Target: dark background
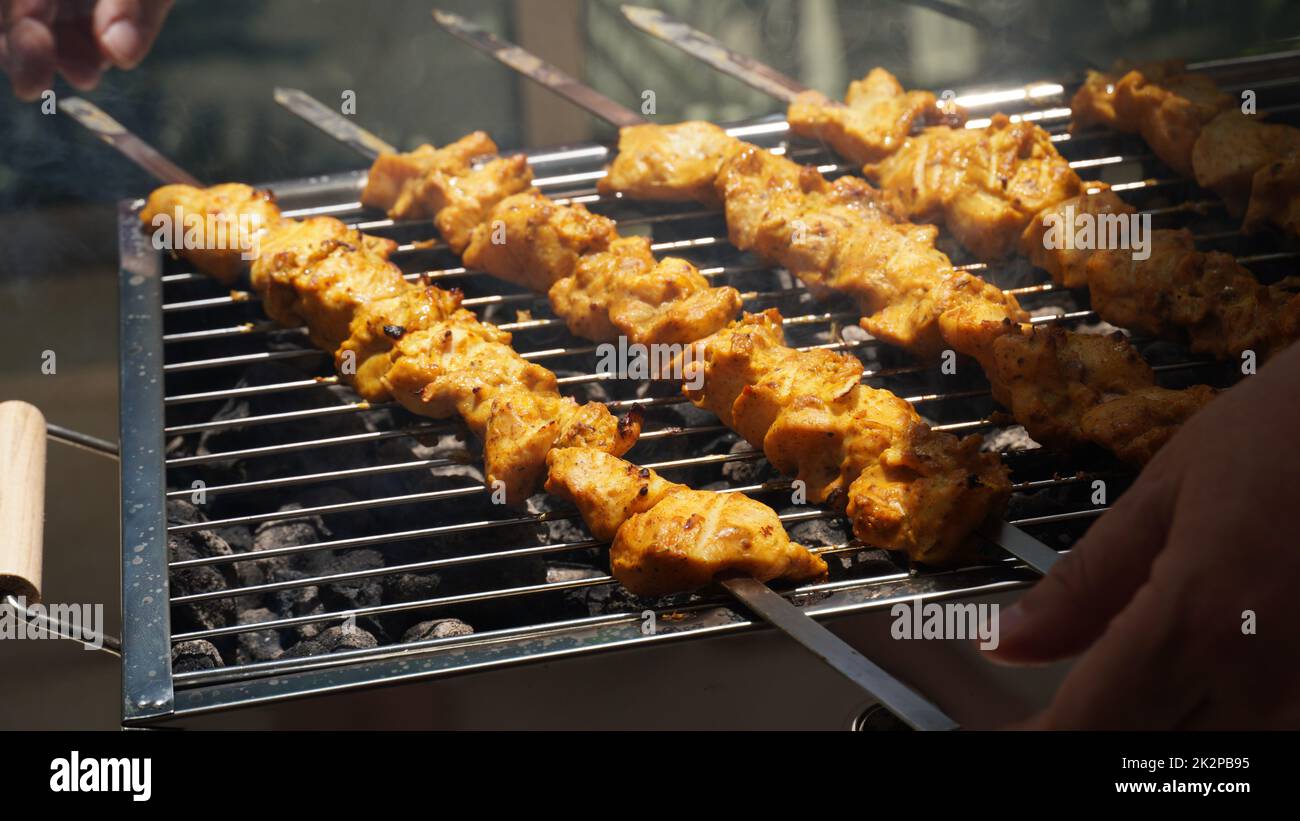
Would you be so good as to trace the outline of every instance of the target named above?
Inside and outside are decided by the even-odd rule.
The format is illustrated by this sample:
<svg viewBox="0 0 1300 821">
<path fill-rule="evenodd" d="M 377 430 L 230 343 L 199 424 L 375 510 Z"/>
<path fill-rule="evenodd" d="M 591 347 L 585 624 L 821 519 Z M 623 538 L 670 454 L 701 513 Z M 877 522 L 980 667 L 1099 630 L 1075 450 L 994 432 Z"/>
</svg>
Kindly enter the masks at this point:
<svg viewBox="0 0 1300 821">
<path fill-rule="evenodd" d="M 357 93 L 357 121 L 398 145 L 449 141 L 472 129 L 487 129 L 504 148 L 607 138 L 610 129 L 441 32 L 430 19 L 431 2 L 231 1 L 177 3 L 153 51 L 137 71 L 111 73 L 88 97 L 201 179 L 261 182 L 359 168 L 358 158 L 278 107 L 270 95 L 276 85 L 299 87 L 334 105 L 346 89 Z M 1300 47 L 1300 3 L 1282 1 L 1130 0 L 1103 2 L 1032 2 L 1028 0 L 966 0 L 992 26 L 984 31 L 922 7 L 940 4 L 846 0 L 641 0 L 664 9 L 821 90 L 839 97 L 849 80 L 883 64 L 909 85 L 939 89 L 1077 76 L 1086 65 L 1173 56 L 1195 59 Z M 37 104 L 20 104 L 0 85 L 0 399 L 24 398 L 39 405 L 51 421 L 116 440 L 117 418 L 115 200 L 146 194 L 153 181 L 60 115 L 43 115 Z M 636 106 L 644 89 L 654 89 L 661 119 L 706 118 L 725 121 L 774 112 L 779 104 L 638 33 L 623 20 L 616 0 L 438 0 L 444 8 L 461 13 L 548 58 L 617 99 Z M 118 630 L 117 464 L 54 444 L 47 483 L 46 594 L 52 601 L 105 601 L 111 631 Z M 0 727 L 114 727 L 119 719 L 117 661 L 59 642 L 0 642 Z M 41 375 L 41 351 L 57 352 L 57 374 Z M 60 82 L 55 94 L 75 93 Z"/>
</svg>

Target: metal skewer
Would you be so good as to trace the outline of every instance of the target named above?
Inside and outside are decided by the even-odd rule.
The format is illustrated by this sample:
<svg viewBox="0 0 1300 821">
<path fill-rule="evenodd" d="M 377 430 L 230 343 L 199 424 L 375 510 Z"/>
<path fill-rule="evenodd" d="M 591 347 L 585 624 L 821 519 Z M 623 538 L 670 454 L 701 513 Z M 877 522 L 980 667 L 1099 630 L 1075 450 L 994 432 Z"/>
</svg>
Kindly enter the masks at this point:
<svg viewBox="0 0 1300 821">
<path fill-rule="evenodd" d="M 913 728 L 927 730 L 950 730 L 959 728 L 957 723 L 908 687 L 865 658 L 765 585 L 756 580 L 726 580 L 721 585 L 741 602 L 847 677 Z M 63 109 L 81 124 L 162 181 L 201 185 L 196 179 L 176 166 L 91 103 L 77 99 Z M 316 125 L 331 124 L 325 131 L 366 156 L 377 156 L 377 150 L 390 150 L 388 144 L 366 131 L 343 119 L 305 93 L 277 89 L 276 100 Z"/>
<path fill-rule="evenodd" d="M 870 661 L 765 584 L 750 578 L 735 578 L 721 581 L 721 586 L 757 615 L 790 637 L 851 681 L 912 727 L 919 730 L 950 730 L 958 728 L 958 724 L 936 707 L 886 671 Z M 349 121 L 339 122 L 343 116 L 296 89 L 276 89 L 276 101 L 293 99 L 297 104 L 284 106 L 330 135 L 342 132 L 344 122 L 348 130 L 365 134 L 361 141 L 345 140 L 348 145 L 373 144 L 382 140 Z M 522 53 L 476 27 L 472 27 L 474 42 L 482 42 L 495 56 L 504 52 L 519 65 L 541 70 L 566 88 L 577 83 Z M 601 96 L 596 105 L 622 109 L 621 120 L 643 122 L 640 116 Z M 461 19 L 454 15 L 435 13 L 441 24 L 452 25 Z"/>
<path fill-rule="evenodd" d="M 511 48 L 511 61 L 502 60 L 531 79 L 577 103 L 585 106 L 581 96 L 570 96 L 573 89 L 581 83 L 543 60 L 506 43 L 455 15 L 435 11 L 434 16 L 439 24 L 464 41 L 499 60 L 501 51 L 506 47 Z M 981 534 L 1040 573 L 1046 574 L 1054 560 L 1047 555 L 1056 556 L 1056 552 L 1019 530 L 1003 523 L 1001 527 L 982 530 Z M 600 102 L 587 110 L 615 124 L 626 123 L 645 124 L 647 118 L 602 95 Z M 790 94 L 798 84 L 787 78 L 781 81 L 779 73 L 769 70 L 775 83 L 782 83 Z M 656 11 L 656 18 L 663 18 Z"/>
</svg>

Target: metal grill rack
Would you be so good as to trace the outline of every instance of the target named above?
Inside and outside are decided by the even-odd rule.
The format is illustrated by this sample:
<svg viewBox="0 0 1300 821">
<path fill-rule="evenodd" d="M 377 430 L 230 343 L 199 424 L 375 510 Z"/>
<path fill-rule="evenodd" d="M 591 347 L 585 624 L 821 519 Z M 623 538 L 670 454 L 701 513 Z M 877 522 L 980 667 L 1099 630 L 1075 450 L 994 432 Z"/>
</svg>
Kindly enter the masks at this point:
<svg viewBox="0 0 1300 821">
<path fill-rule="evenodd" d="M 137 201 L 120 204 L 124 676 L 124 720 L 137 724 L 311 694 L 752 628 L 758 625 L 725 596 L 706 593 L 649 600 L 631 598 L 609 576 L 602 545 L 589 538 L 573 510 L 542 496 L 526 512 L 493 506 L 480 480 L 477 447 L 459 422 L 419 419 L 393 404 L 362 403 L 337 381 L 329 356 L 311 347 L 302 332 L 270 323 L 249 291 L 229 291 L 154 251 L 139 230 Z M 990 547 L 986 561 L 957 569 L 910 568 L 885 552 L 851 542 L 845 522 L 828 512 L 793 503 L 789 482 L 707 412 L 692 408 L 671 384 L 606 378 L 595 371 L 595 345 L 571 337 L 538 296 L 461 267 L 425 223 L 397 223 L 363 210 L 356 199 L 366 174 L 358 172 L 270 185 L 289 216 L 327 214 L 402 243 L 394 259 L 410 277 L 464 290 L 467 308 L 513 332 L 516 350 L 558 373 L 563 392 L 645 414 L 645 433 L 627 458 L 697 487 L 752 494 L 775 507 L 792 534 L 829 558 L 830 579 L 784 592 L 812 616 L 829 617 L 910 600 L 973 595 L 1026 584 L 1034 575 Z M 790 344 L 850 351 L 864 359 L 868 383 L 907 397 L 935 426 L 958 433 L 981 432 L 1011 467 L 1016 489 L 1008 517 L 1051 545 L 1066 549 L 1107 506 L 1093 502 L 1100 480 L 1111 503 L 1133 478 L 1132 470 L 1097 452 L 1063 455 L 1038 450 L 998 414 L 976 364 L 962 362 L 954 375 L 918 363 L 860 333 L 851 304 L 814 301 L 799 282 L 728 245 L 722 215 L 692 206 L 654 205 L 601 196 L 593 189 L 609 149 L 588 145 L 528 154 L 541 190 L 617 219 L 621 232 L 651 235 L 657 253 L 687 257 L 715 282 L 734 285 L 745 295 L 745 310 L 780 307 Z M 1204 247 L 1232 251 L 1266 281 L 1294 266 L 1295 254 L 1274 238 L 1244 238 L 1213 196 L 1159 167 L 1137 139 L 1097 132 L 1068 134 L 1067 87 L 1053 95 L 999 95 L 996 107 L 1040 119 L 1085 178 L 1106 180 L 1154 217 L 1156 226 L 1188 225 Z M 1021 260 L 993 267 L 972 263 L 954 246 L 945 246 L 956 261 L 1016 294 L 1039 322 L 1078 326 L 1097 322 L 1083 295 L 1057 288 Z M 263 661 L 240 653 L 241 644 L 274 635 L 287 642 L 346 621 L 382 635 L 378 646 Z M 1197 359 L 1170 342 L 1135 339 L 1166 385 L 1231 384 L 1236 367 Z M 847 170 L 819 146 L 788 142 L 784 121 L 769 119 L 738 126 L 733 133 L 836 174 Z M 1276 76 L 1278 61 L 1228 62 L 1222 70 L 1270 77 L 1259 103 L 1282 122 L 1296 114 L 1298 81 Z M 208 640 L 223 650 L 225 666 L 180 672 L 170 666 L 174 643 Z M 402 625 L 447 616 L 472 624 L 474 633 L 401 642 Z M 316 537 L 253 551 L 256 530 L 307 527 Z M 229 550 L 169 551 L 168 540 L 183 542 L 215 531 Z M 198 481 L 206 498 L 192 510 L 167 518 L 165 504 L 192 501 Z M 241 611 L 270 611 L 271 621 L 236 623 Z M 313 596 L 319 601 L 305 613 L 293 608 Z"/>
</svg>

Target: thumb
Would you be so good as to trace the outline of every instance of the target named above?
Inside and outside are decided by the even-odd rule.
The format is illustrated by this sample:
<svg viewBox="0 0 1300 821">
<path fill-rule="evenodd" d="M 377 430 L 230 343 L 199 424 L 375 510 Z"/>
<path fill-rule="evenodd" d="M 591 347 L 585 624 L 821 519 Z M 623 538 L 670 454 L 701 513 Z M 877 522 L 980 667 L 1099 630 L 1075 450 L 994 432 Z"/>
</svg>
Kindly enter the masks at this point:
<svg viewBox="0 0 1300 821">
<path fill-rule="evenodd" d="M 141 62 L 152 46 L 161 28 L 163 21 L 173 5 L 173 0 L 99 0 L 94 8 L 93 25 L 94 35 L 104 56 L 117 67 L 123 69 L 133 68 Z"/>
<path fill-rule="evenodd" d="M 1008 663 L 1041 663 L 1074 656 L 1090 645 L 1106 628 L 1112 618 L 1122 610 L 1148 578 L 1152 561 L 1163 547 L 1177 489 L 1177 473 L 1148 471 L 1093 525 L 1072 551 L 1014 605 L 999 614 L 999 645 L 989 653 L 992 660 Z"/>
</svg>

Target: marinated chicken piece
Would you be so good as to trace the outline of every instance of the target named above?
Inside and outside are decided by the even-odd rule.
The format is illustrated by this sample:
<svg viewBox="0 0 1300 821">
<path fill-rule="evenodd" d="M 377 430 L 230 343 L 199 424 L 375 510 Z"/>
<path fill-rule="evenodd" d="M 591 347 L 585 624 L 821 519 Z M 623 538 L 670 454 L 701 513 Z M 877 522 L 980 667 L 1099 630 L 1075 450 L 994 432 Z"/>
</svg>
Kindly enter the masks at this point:
<svg viewBox="0 0 1300 821">
<path fill-rule="evenodd" d="M 944 317 L 945 330 L 958 349 L 977 357 L 987 375 L 995 400 L 1006 407 L 1034 440 L 1051 448 L 1071 448 L 1092 442 L 1131 462 L 1144 463 L 1188 416 L 1215 394 L 1207 385 L 1168 391 L 1155 385 L 1154 373 L 1123 334 L 1099 335 L 1070 332 L 1058 327 L 1043 328 L 1011 323 L 971 322 L 956 312 Z M 1146 407 L 1155 400 L 1168 401 L 1168 412 Z"/>
<path fill-rule="evenodd" d="M 1011 491 L 1006 469 L 995 454 L 979 453 L 979 436 L 962 439 L 932 430 L 908 403 L 888 392 L 862 385 L 862 362 L 851 356 L 822 349 L 799 351 L 785 346 L 779 313 L 774 309 L 746 317 L 698 344 L 694 367 L 704 368 L 700 389 L 684 391 L 695 405 L 712 410 L 725 423 L 766 455 L 775 468 L 804 482 L 810 502 L 827 502 L 846 509 L 856 537 L 873 546 L 905 552 L 915 561 L 947 565 L 969 556 L 971 531 L 983 521 L 1000 513 Z"/>
<path fill-rule="evenodd" d="M 838 292 L 853 296 L 866 316 L 859 323 L 874 336 L 927 357 L 947 347 L 976 358 L 989 376 L 995 399 L 1005 405 L 1037 441 L 1067 448 L 1093 442 L 1132 454 L 1136 451 L 1083 429 L 1082 418 L 1104 402 L 1155 387 L 1152 372 L 1125 338 L 1111 339 L 1032 328 L 1013 297 L 974 276 L 955 271 L 949 259 L 934 246 L 937 228 L 903 221 L 893 196 L 847 176 L 828 183 L 818 172 L 751 146 L 736 151 L 720 168 L 715 186 L 724 204 L 731 242 L 786 267 L 816 293 Z M 620 154 L 628 169 L 642 170 L 642 176 L 624 175 L 628 185 L 644 191 L 667 183 L 654 178 L 656 164 Z M 731 424 L 726 400 L 706 405 L 777 463 L 779 458 L 761 444 L 771 420 L 761 416 L 757 434 Z M 824 491 L 834 490 L 835 469 L 814 459 L 797 467 L 804 476 L 819 477 Z M 860 513 L 853 521 L 865 533 L 872 531 L 871 517 Z M 1032 218 L 1001 242 L 1013 242 L 1032 223 Z M 930 550 L 935 555 L 961 555 L 949 542 L 948 550 Z M 872 543 L 888 542 L 889 536 L 871 532 Z M 1079 258 L 1065 266 L 1077 277 Z M 914 546 L 906 550 L 915 557 L 928 551 Z M 648 150 L 629 141 L 624 151 Z M 1060 192 L 1043 198 L 1048 206 Z M 710 340 L 726 337 L 729 327 Z"/>
<path fill-rule="evenodd" d="M 253 286 L 262 296 L 264 310 L 274 320 L 290 327 L 306 324 L 313 345 L 332 352 L 348 335 L 348 328 L 359 306 L 367 302 L 395 296 L 410 287 L 397 267 L 386 259 L 396 245 L 392 241 L 366 236 L 331 217 L 316 217 L 303 221 L 283 220 L 268 231 L 250 275 Z"/>
<path fill-rule="evenodd" d="M 544 472 L 547 452 L 554 447 L 590 447 L 620 455 L 634 444 L 639 434 L 639 417 L 616 418 L 600 403 L 579 404 L 571 398 L 560 395 L 555 374 L 526 360 L 510 347 L 510 335 L 459 310 L 449 318 L 401 336 L 391 348 L 388 370 L 378 378 L 394 399 L 415 414 L 435 418 L 461 417 L 483 443 L 487 483 L 492 489 L 503 488 L 506 503 L 517 506 L 536 491 Z"/>
<path fill-rule="evenodd" d="M 1213 191 L 1222 197 L 1230 213 L 1239 217 L 1244 214 L 1251 199 L 1253 184 L 1257 173 L 1271 164 L 1300 150 L 1300 128 L 1266 122 L 1262 114 L 1244 114 L 1234 106 L 1222 112 L 1202 128 L 1193 148 L 1192 160 L 1195 177 L 1199 185 Z M 1287 193 L 1289 200 L 1294 200 L 1297 190 L 1293 185 Z"/>
<path fill-rule="evenodd" d="M 724 201 L 730 239 L 740 249 L 753 250 L 787 268 L 816 294 L 843 293 L 854 298 L 865 315 L 862 326 L 874 335 L 928 358 L 944 348 L 938 325 L 939 315 L 960 302 L 979 300 L 1006 317 L 1018 320 L 1024 316 L 1014 298 L 966 273 L 956 271 L 948 257 L 934 246 L 937 229 L 930 225 L 917 225 L 899 220 L 893 213 L 893 200 L 860 179 L 844 176 L 830 183 L 813 168 L 805 167 L 752 146 L 726 162 L 718 178 L 718 189 Z"/>
<path fill-rule="evenodd" d="M 1291 235 L 1300 235 L 1300 152 L 1294 152 L 1259 169 L 1254 175 L 1250 199 L 1246 214 L 1244 226 L 1246 231 L 1253 232 L 1268 224 L 1274 225 Z"/>
<path fill-rule="evenodd" d="M 467 170 L 476 158 L 494 155 L 498 148 L 485 131 L 475 131 L 440 149 L 426 143 L 409 152 L 382 152 L 371 167 L 361 199 L 364 206 L 385 210 L 392 219 L 432 219 L 437 213 L 431 207 L 427 192 L 431 176 L 454 177 Z"/>
<path fill-rule="evenodd" d="M 1036 266 L 1047 271 L 1055 283 L 1070 288 L 1088 287 L 1087 263 L 1095 251 L 1086 248 L 1066 247 L 1063 236 L 1054 238 L 1052 249 L 1048 247 L 1049 230 L 1053 224 L 1052 218 L 1067 231 L 1073 231 L 1074 220 L 1081 215 L 1090 215 L 1095 225 L 1109 231 L 1108 224 L 1121 217 L 1126 220 L 1136 210 L 1107 188 L 1096 192 L 1066 199 L 1044 210 L 1025 227 L 1020 240 L 1020 252 Z M 1100 183 L 1088 183 L 1089 187 L 1104 186 Z"/>
<path fill-rule="evenodd" d="M 1218 394 L 1213 388 L 1203 385 L 1196 385 L 1179 391 L 1153 386 L 1100 403 L 1083 414 L 1080 425 L 1085 438 L 1116 454 L 1122 460 L 1139 465 L 1146 464 L 1189 418 L 1211 401 Z"/>
<path fill-rule="evenodd" d="M 572 334 L 599 342 L 612 341 L 622 336 L 635 343 L 686 343 L 706 337 L 734 319 L 742 304 L 739 292 L 730 287 L 711 287 L 705 277 L 689 262 L 676 258 L 654 259 L 649 240 L 640 236 L 615 239 L 607 251 L 587 254 L 579 259 L 573 275 L 559 280 L 550 289 L 549 300 L 557 315 L 563 318 Z"/>
<path fill-rule="evenodd" d="M 787 115 L 791 130 L 796 134 L 828 143 L 836 152 L 858 165 L 877 162 L 899 149 L 916 124 L 926 119 L 937 121 L 949 118 L 957 126 L 965 118 L 957 111 L 945 117 L 932 93 L 924 91 L 905 91 L 896 78 L 886 70 L 876 67 L 865 78 L 850 83 L 844 104 L 834 101 L 815 91 L 802 92 L 790 104 Z"/>
<path fill-rule="evenodd" d="M 385 210 L 392 219 L 434 219 L 442 237 L 456 253 L 463 253 L 472 232 L 496 203 L 508 196 L 528 189 L 531 184 L 531 172 L 523 155 L 493 159 L 476 168 L 474 161 L 497 153 L 498 147 L 485 133 L 478 130 L 438 150 L 426 144 L 410 152 L 396 154 L 384 152 L 373 164 L 361 199 L 364 205 Z"/>
<path fill-rule="evenodd" d="M 280 212 L 271 193 L 241 184 L 230 183 L 201 188 L 180 184 L 162 186 L 152 192 L 140 214 L 140 219 L 147 231 L 174 247 L 178 236 L 182 239 L 180 246 L 170 248 L 201 271 L 228 285 L 233 284 L 248 266 L 265 231 L 280 221 Z"/>
<path fill-rule="evenodd" d="M 898 197 L 908 219 L 946 225 L 960 243 L 983 261 L 999 260 L 1014 250 L 1025 227 L 1045 208 L 1083 192 L 1082 183 L 1065 158 L 1057 151 L 1046 131 L 1031 122 L 1012 122 L 1004 115 L 996 113 L 987 129 L 969 129 L 934 126 L 904 140 L 895 153 L 864 169 L 867 177 Z"/>
<path fill-rule="evenodd" d="M 1195 352 L 1209 354 L 1221 360 L 1236 359 L 1242 351 L 1254 350 L 1263 361 L 1295 340 L 1300 307 L 1294 278 L 1266 287 L 1228 253 L 1196 251 L 1191 233 L 1185 230 L 1154 230 L 1150 258 L 1138 261 L 1127 251 L 1095 251 L 1088 261 L 1087 268 L 1093 306 L 1104 320 L 1140 333 L 1183 341 Z"/>
<path fill-rule="evenodd" d="M 1115 110 L 1115 82 L 1118 76 L 1124 72 L 1122 65 L 1118 64 L 1111 72 L 1087 70 L 1084 82 L 1072 98 L 1070 104 L 1073 128 L 1077 129 L 1087 125 L 1097 124 L 1115 130 L 1129 130 L 1120 128 L 1118 115 Z"/>
<path fill-rule="evenodd" d="M 741 494 L 701 491 L 664 480 L 654 472 L 592 448 L 558 448 L 548 453 L 547 491 L 574 503 L 596 539 L 611 540 L 610 559 L 612 573 L 633 595 L 657 596 L 697 589 L 727 577 L 746 576 L 765 582 L 772 580 L 799 582 L 822 578 L 828 573 L 825 561 L 790 539 L 774 509 Z"/>
<path fill-rule="evenodd" d="M 714 206 L 720 204 L 715 195 L 714 180 L 727 157 L 747 146 L 717 126 L 707 122 L 689 121 L 672 125 L 639 125 L 621 128 L 619 136 L 619 152 L 607 170 L 607 175 L 598 182 L 598 190 L 604 194 L 621 193 L 638 199 L 672 201 L 698 201 Z"/>
<path fill-rule="evenodd" d="M 1090 72 L 1087 80 L 1071 102 L 1075 125 L 1101 124 L 1120 131 L 1139 134 L 1161 160 L 1180 175 L 1190 177 L 1194 175 L 1192 156 L 1194 145 L 1203 127 L 1219 113 L 1233 104 L 1233 98 L 1219 90 L 1208 76 L 1187 72 L 1181 61 L 1167 61 L 1141 65 L 1126 71 L 1121 69 L 1109 74 Z"/>
<path fill-rule="evenodd" d="M 639 416 L 617 420 L 602 403 L 581 404 L 559 394 L 555 374 L 522 358 L 509 345 L 511 335 L 459 308 L 460 294 L 412 285 L 388 258 L 397 245 L 391 240 L 368 236 L 329 216 L 304 220 L 280 219 L 264 232 L 249 277 L 269 316 L 286 325 L 306 324 L 311 342 L 334 354 L 341 373 L 368 400 L 393 398 L 414 413 L 435 418 L 461 417 L 484 442 L 484 457 L 489 486 L 503 488 L 507 504 L 518 505 L 536 490 L 543 477 L 547 451 L 552 447 L 590 446 L 622 455 L 639 436 Z M 172 190 L 158 202 L 196 209 L 212 206 L 202 189 Z"/>
<path fill-rule="evenodd" d="M 582 205 L 558 205 L 534 189 L 506 198 L 496 205 L 486 219 L 474 229 L 469 246 L 464 254 L 465 265 L 483 270 L 495 276 L 544 294 L 559 280 L 572 275 L 581 256 L 606 250 L 617 237 L 615 223 L 608 218 L 593 214 Z"/>
<path fill-rule="evenodd" d="M 1035 441 L 1050 447 L 1071 448 L 1090 440 L 1081 429 L 1083 414 L 1109 399 L 1154 386 L 1154 374 L 1139 353 L 1122 333 L 1104 336 L 1068 332 L 1059 327 L 1033 328 L 1018 325 L 1011 333 L 1001 332 L 990 346 L 992 360 L 984 368 L 996 400 L 1007 408 Z"/>
<path fill-rule="evenodd" d="M 448 291 L 435 287 L 417 287 L 413 286 L 390 298 L 373 301 L 360 305 L 349 327 L 349 335 L 335 353 L 336 368 L 344 380 L 365 400 L 373 402 L 385 401 L 393 398 L 383 380 L 392 364 L 391 352 L 396 342 L 409 333 L 428 329 L 438 322 L 451 319 L 461 322 L 472 320 L 474 315 L 459 306 L 462 298 L 460 291 Z"/>
</svg>

